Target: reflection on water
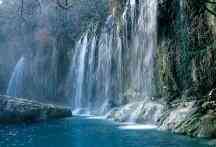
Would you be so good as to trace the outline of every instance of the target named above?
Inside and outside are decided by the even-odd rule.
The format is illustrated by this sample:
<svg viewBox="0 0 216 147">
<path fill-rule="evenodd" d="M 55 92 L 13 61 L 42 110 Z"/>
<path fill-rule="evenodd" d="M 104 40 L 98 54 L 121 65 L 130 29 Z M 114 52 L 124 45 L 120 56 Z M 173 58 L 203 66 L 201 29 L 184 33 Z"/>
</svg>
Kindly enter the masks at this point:
<svg viewBox="0 0 216 147">
<path fill-rule="evenodd" d="M 0 126 L 0 147 L 65 147 L 208 147 L 204 143 L 205 141 L 182 136 L 179 136 L 164 132 L 160 132 L 156 130 L 142 128 L 136 129 L 129 127 L 131 129 L 119 129 L 122 127 L 115 123 L 101 119 L 93 118 L 95 119 L 80 117 L 75 117 L 75 118 L 53 121 L 29 125 Z M 138 127 L 132 126 L 136 128 Z"/>
</svg>

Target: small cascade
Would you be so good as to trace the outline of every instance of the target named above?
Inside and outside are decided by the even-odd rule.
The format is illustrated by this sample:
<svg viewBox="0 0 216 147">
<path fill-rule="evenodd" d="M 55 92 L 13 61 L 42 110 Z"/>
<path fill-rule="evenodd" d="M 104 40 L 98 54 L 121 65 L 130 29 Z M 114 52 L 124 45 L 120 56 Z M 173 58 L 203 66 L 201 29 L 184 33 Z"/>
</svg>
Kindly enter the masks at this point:
<svg viewBox="0 0 216 147">
<path fill-rule="evenodd" d="M 26 65 L 26 61 L 25 57 L 21 57 L 19 61 L 17 63 L 12 74 L 11 78 L 9 82 L 8 88 L 6 93 L 7 95 L 17 97 L 22 96 L 23 93 L 25 89 L 24 88 L 23 82 L 25 81 L 25 73 Z"/>
</svg>

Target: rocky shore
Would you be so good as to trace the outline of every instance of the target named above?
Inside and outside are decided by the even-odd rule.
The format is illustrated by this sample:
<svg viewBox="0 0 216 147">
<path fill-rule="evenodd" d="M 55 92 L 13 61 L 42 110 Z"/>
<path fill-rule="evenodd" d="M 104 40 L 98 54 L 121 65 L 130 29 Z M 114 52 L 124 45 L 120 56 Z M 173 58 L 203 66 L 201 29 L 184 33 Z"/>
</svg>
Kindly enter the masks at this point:
<svg viewBox="0 0 216 147">
<path fill-rule="evenodd" d="M 186 135 L 194 137 L 205 138 L 212 138 L 210 139 L 216 138 L 216 101 L 208 96 L 207 98 L 203 98 L 202 101 L 198 100 L 188 99 L 183 101 L 178 99 L 169 103 L 163 101 L 165 99 L 157 100 L 145 98 L 145 101 L 139 101 L 135 102 L 116 108 L 109 112 L 110 113 L 106 116 L 110 119 L 121 122 L 134 122 L 144 124 L 152 124 L 157 126 L 161 130 L 169 131 L 174 133 Z"/>
<path fill-rule="evenodd" d="M 21 122 L 32 122 L 50 119 L 61 118 L 68 117 L 72 116 L 72 113 L 70 109 L 65 107 L 57 106 L 50 104 L 44 104 L 36 101 L 17 98 L 6 96 L 0 96 L 0 124 L 16 123 Z"/>
</svg>

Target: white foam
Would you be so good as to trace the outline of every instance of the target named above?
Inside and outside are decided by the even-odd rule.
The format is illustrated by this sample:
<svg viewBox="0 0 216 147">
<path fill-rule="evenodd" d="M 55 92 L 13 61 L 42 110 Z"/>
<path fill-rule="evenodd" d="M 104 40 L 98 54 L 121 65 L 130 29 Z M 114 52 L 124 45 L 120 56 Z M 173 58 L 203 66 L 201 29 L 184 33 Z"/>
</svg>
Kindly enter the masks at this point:
<svg viewBox="0 0 216 147">
<path fill-rule="evenodd" d="M 106 119 L 106 117 L 104 116 L 99 116 L 88 114 L 81 114 L 77 113 L 79 114 L 73 114 L 73 116 L 82 117 L 86 119 L 99 119 L 97 120 L 102 119 Z"/>
<path fill-rule="evenodd" d="M 119 129 L 126 130 L 148 130 L 157 129 L 157 126 L 153 125 L 145 125 L 137 124 L 133 124 L 131 125 L 124 125 L 119 127 Z"/>
<path fill-rule="evenodd" d="M 78 108 L 80 109 L 76 109 L 72 111 L 73 116 L 87 117 L 88 117 L 92 116 L 88 110 L 86 109 Z"/>
<path fill-rule="evenodd" d="M 74 114 L 73 116 L 86 117 L 91 117 L 91 115 L 89 114 Z"/>
<path fill-rule="evenodd" d="M 121 126 L 124 126 L 122 125 L 126 126 L 127 124 L 127 126 L 132 125 L 138 125 L 136 123 L 132 122 L 123 122 L 119 123 Z"/>
<path fill-rule="evenodd" d="M 106 117 L 104 116 L 90 116 L 86 118 L 90 119 L 106 119 Z"/>
</svg>

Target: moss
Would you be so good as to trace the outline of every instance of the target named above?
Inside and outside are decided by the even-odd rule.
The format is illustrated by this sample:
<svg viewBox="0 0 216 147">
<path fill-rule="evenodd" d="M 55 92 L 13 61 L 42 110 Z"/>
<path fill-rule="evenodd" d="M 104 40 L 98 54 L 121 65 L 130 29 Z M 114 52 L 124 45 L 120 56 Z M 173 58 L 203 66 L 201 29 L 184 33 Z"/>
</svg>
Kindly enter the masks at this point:
<svg viewBox="0 0 216 147">
<path fill-rule="evenodd" d="M 167 48 L 159 48 L 157 51 L 157 59 L 156 57 L 157 63 L 156 72 L 158 72 L 157 77 L 158 75 L 158 79 L 156 84 L 161 94 L 164 96 L 172 97 L 172 96 L 176 95 L 178 90 L 174 75 L 173 76 L 172 65 L 173 63 L 171 58 L 172 58 Z"/>
</svg>

